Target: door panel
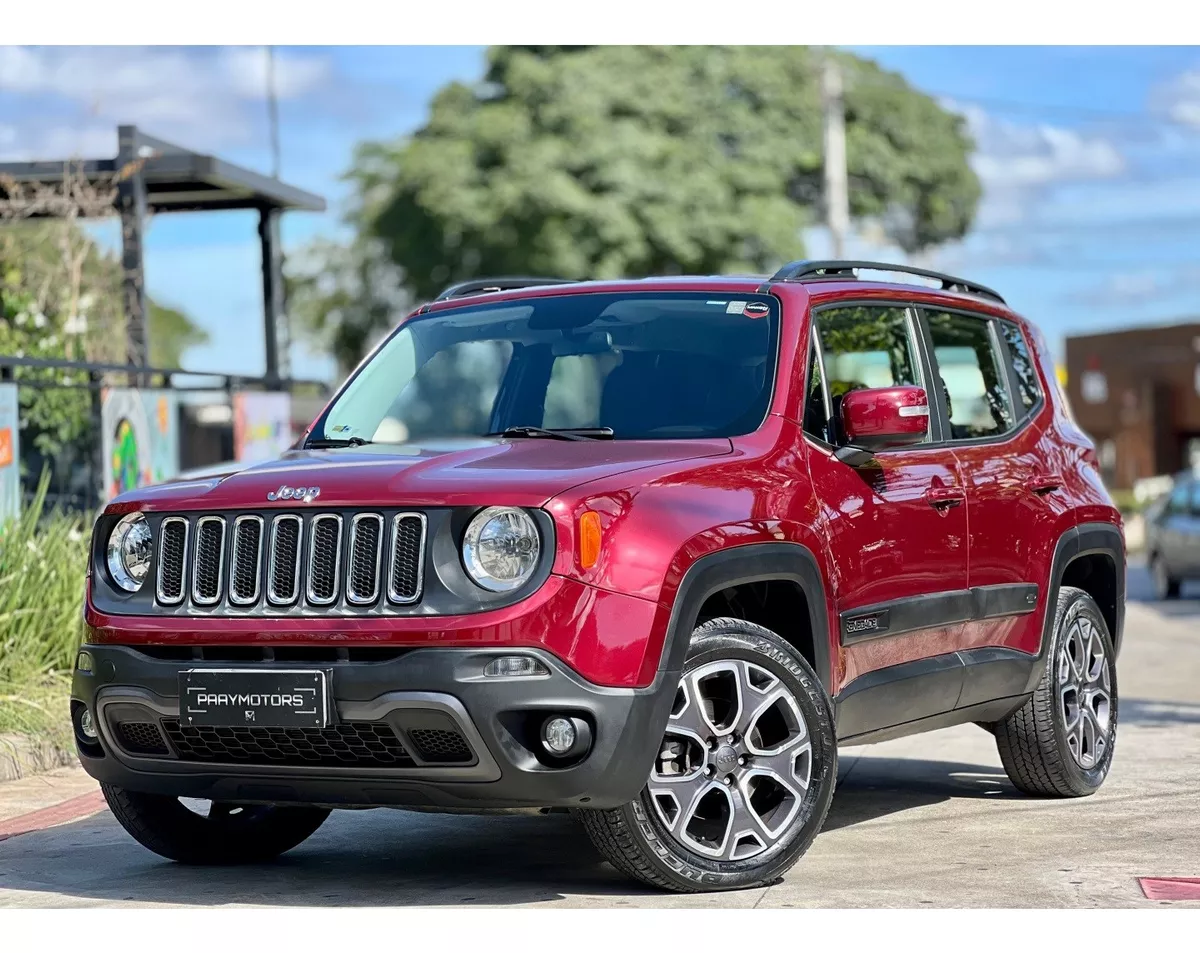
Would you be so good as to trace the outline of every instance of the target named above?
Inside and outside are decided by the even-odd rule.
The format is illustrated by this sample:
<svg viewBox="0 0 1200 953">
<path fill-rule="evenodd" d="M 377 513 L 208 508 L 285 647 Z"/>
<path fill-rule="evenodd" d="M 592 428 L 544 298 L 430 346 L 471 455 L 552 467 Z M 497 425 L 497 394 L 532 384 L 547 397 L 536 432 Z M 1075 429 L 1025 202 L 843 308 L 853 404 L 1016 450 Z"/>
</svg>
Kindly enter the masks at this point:
<svg viewBox="0 0 1200 953">
<path fill-rule="evenodd" d="M 1044 606 L 1055 544 L 1072 521 L 1065 496 L 1056 489 L 1047 489 L 1044 460 L 1051 449 L 1037 426 L 1026 429 L 1004 444 L 955 448 L 967 488 L 970 517 L 968 585 L 972 587 L 1031 584 L 1037 586 L 1035 604 L 1021 603 L 1020 610 L 970 622 L 963 631 L 963 648 L 1004 646 L 1035 654 L 1040 647 Z"/>
<path fill-rule="evenodd" d="M 821 388 L 809 390 L 808 402 L 824 401 L 824 413 L 805 413 L 805 429 L 815 440 L 807 443 L 810 475 L 822 511 L 841 653 L 836 691 L 866 674 L 907 663 L 947 655 L 956 650 L 964 616 L 960 604 L 967 581 L 967 505 L 957 461 L 950 449 L 926 445 L 877 452 L 871 466 L 856 468 L 837 460 L 831 446 L 844 436 L 839 418 L 841 397 L 854 389 L 908 385 L 926 386 L 915 311 L 899 304 L 838 305 L 814 312 L 814 340 L 820 351 Z M 891 714 L 901 720 L 944 710 L 956 697 L 957 666 L 951 665 L 938 693 L 918 694 Z M 876 718 L 889 718 L 883 709 L 870 708 Z"/>
<path fill-rule="evenodd" d="M 967 587 L 967 507 L 964 500 L 953 502 L 931 500 L 929 491 L 963 488 L 956 459 L 948 450 L 932 448 L 882 452 L 877 455 L 878 468 L 859 470 L 837 461 L 831 451 L 809 444 L 809 470 L 822 507 L 827 534 L 831 583 L 835 595 L 844 666 L 840 687 L 865 673 L 893 665 L 952 652 L 958 649 L 963 617 L 953 598 Z"/>
</svg>

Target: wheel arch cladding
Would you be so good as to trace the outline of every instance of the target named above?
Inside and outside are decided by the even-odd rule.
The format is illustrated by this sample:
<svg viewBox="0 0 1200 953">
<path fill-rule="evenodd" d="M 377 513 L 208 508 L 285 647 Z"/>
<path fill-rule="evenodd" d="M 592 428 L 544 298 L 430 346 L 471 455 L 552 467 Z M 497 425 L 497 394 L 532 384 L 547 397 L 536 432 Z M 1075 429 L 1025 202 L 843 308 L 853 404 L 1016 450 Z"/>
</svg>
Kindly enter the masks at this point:
<svg viewBox="0 0 1200 953">
<path fill-rule="evenodd" d="M 824 587 L 816 558 L 806 546 L 790 542 L 748 543 L 701 556 L 687 571 L 676 592 L 670 622 L 669 658 L 663 658 L 662 666 L 673 673 L 681 671 L 691 632 L 704 618 L 731 614 L 770 629 L 790 644 L 811 664 L 826 692 L 831 691 L 832 674 L 830 662 L 829 630 Z M 728 610 L 731 600 L 749 602 L 748 611 Z M 789 611 L 801 614 L 798 625 L 787 625 Z M 744 601 L 740 596 L 766 593 Z M 726 607 L 725 611 L 706 611 L 718 606 Z"/>
<path fill-rule="evenodd" d="M 1109 629 L 1115 653 L 1119 654 L 1122 639 L 1125 608 L 1125 549 L 1123 536 L 1116 525 L 1108 523 L 1084 523 L 1070 529 L 1061 537 L 1055 549 L 1045 603 L 1045 616 L 1038 656 L 1039 664 L 1035 666 L 1027 690 L 1032 692 L 1046 663 L 1046 654 L 1051 640 L 1059 591 L 1064 586 L 1075 587 L 1087 592 L 1096 603 Z"/>
</svg>

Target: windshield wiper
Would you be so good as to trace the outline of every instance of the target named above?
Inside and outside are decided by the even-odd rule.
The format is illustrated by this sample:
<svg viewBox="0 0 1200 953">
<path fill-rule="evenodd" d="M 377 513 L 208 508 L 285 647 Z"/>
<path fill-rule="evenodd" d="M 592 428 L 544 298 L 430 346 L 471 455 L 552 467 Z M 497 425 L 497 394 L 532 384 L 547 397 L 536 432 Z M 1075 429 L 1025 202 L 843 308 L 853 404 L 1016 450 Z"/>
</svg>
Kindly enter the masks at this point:
<svg viewBox="0 0 1200 953">
<path fill-rule="evenodd" d="M 614 439 L 614 430 L 608 427 L 562 428 L 544 428 L 533 426 L 514 426 L 506 428 L 498 433 L 487 434 L 487 436 L 522 437 L 570 440 Z"/>
<path fill-rule="evenodd" d="M 363 446 L 374 442 L 360 437 L 355 436 L 345 439 L 311 439 L 305 444 L 305 448 L 320 449 Z"/>
</svg>

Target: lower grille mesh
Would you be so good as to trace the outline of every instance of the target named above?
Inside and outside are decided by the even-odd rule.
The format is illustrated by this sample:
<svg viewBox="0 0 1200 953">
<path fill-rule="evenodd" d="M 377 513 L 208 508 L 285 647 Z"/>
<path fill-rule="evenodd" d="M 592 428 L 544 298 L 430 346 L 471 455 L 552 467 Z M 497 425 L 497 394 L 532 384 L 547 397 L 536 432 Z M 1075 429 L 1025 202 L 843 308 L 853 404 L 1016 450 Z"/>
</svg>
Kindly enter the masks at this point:
<svg viewBox="0 0 1200 953">
<path fill-rule="evenodd" d="M 348 722 L 324 728 L 287 728 L 184 726 L 176 719 L 165 719 L 162 724 L 181 761 L 299 766 L 318 765 L 409 767 L 415 763 L 390 726 L 380 722 Z"/>
<path fill-rule="evenodd" d="M 169 753 L 158 728 L 155 724 L 147 722 L 121 722 L 118 728 L 122 745 L 127 750 L 134 753 L 165 755 Z"/>
<path fill-rule="evenodd" d="M 421 728 L 423 729 L 409 729 L 407 733 L 418 754 L 424 761 L 432 763 L 459 763 L 471 761 L 473 757 L 471 750 L 463 738 L 457 731 Z"/>
</svg>

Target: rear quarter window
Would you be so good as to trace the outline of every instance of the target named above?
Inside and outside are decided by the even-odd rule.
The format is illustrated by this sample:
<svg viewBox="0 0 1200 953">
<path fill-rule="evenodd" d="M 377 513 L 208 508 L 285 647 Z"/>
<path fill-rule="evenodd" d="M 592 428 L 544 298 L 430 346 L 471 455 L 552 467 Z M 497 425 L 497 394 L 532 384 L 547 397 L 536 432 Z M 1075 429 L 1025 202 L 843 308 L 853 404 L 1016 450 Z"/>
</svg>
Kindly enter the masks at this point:
<svg viewBox="0 0 1200 953">
<path fill-rule="evenodd" d="M 1006 345 L 1016 384 L 1016 401 L 1019 416 L 1027 415 L 1038 403 L 1041 398 L 1041 387 L 1028 344 L 1020 328 L 1016 325 L 1006 321 L 996 321 Z"/>
</svg>

